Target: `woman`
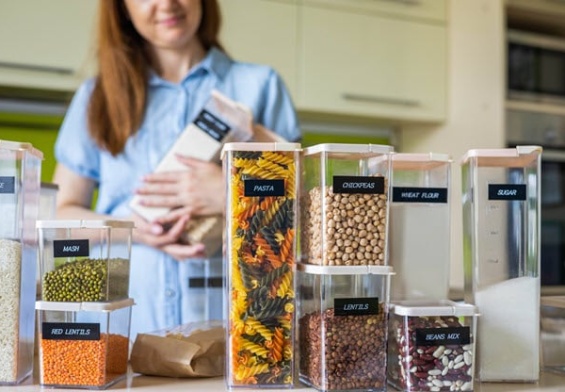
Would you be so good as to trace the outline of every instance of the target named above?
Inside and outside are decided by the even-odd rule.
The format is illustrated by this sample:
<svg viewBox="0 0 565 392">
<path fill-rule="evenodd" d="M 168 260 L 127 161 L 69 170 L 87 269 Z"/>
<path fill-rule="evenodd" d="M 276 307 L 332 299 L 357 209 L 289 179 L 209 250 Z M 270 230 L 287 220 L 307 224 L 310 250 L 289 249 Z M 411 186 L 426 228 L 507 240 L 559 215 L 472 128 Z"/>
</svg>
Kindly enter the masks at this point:
<svg viewBox="0 0 565 392">
<path fill-rule="evenodd" d="M 291 100 L 280 77 L 269 67 L 232 61 L 222 50 L 218 38 L 220 23 L 219 7 L 216 0 L 99 0 L 98 74 L 79 88 L 71 103 L 59 134 L 55 149 L 58 163 L 53 181 L 59 185 L 57 218 L 62 219 L 132 219 L 135 223 L 130 284 L 130 294 L 136 302 L 132 315 L 132 338 L 138 333 L 169 327 L 202 318 L 202 299 L 189 296 L 188 279 L 193 276 L 204 276 L 205 261 L 193 259 L 203 255 L 203 244 L 187 245 L 178 240 L 190 217 L 222 212 L 225 194 L 222 169 L 216 164 L 178 157 L 188 169 L 181 173 L 150 174 L 182 131 L 195 117 L 209 98 L 213 88 L 251 108 L 255 120 L 291 141 L 300 139 L 297 119 Z M 128 203 L 137 191 L 147 205 L 173 207 L 180 207 L 159 221 L 147 222 L 131 213 Z M 96 188 L 98 196 L 95 211 L 90 209 Z"/>
</svg>

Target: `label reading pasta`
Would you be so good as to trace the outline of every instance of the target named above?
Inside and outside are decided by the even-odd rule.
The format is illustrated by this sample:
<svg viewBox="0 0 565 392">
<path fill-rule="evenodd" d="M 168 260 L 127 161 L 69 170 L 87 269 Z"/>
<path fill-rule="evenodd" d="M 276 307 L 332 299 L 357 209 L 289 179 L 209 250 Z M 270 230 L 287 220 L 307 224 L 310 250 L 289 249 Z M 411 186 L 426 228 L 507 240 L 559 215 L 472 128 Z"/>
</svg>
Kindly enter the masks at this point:
<svg viewBox="0 0 565 392">
<path fill-rule="evenodd" d="M 333 176 L 333 192 L 336 193 L 361 194 L 384 194 L 384 177 L 356 176 Z"/>
<path fill-rule="evenodd" d="M 260 196 L 264 197 L 271 196 L 284 196 L 285 194 L 284 180 L 280 179 L 273 180 L 244 180 L 244 196 L 249 197 L 253 197 Z"/>
<path fill-rule="evenodd" d="M 14 194 L 15 192 L 15 178 L 12 176 L 0 176 L 0 194 Z"/>
<path fill-rule="evenodd" d="M 100 324 L 96 323 L 58 323 L 44 322 L 42 325 L 42 339 L 59 340 L 100 340 Z"/>
<path fill-rule="evenodd" d="M 89 256 L 89 242 L 86 238 L 82 240 L 55 240 L 53 244 L 54 257 L 85 257 Z"/>
</svg>

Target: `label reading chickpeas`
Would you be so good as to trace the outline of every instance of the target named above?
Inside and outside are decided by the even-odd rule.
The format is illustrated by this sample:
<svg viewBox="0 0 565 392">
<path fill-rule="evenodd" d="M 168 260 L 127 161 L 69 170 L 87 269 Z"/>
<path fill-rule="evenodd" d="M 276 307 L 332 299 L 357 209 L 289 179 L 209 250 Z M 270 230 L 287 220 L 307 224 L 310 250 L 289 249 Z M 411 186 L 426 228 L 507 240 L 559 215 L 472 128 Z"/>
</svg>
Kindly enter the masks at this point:
<svg viewBox="0 0 565 392">
<path fill-rule="evenodd" d="M 415 333 L 416 345 L 426 346 L 445 345 L 464 345 L 470 343 L 470 327 L 450 327 L 448 328 L 434 328 L 416 329 Z"/>
<path fill-rule="evenodd" d="M 100 325 L 97 323 L 56 323 L 44 322 L 42 325 L 42 339 L 57 340 L 100 340 Z"/>
<path fill-rule="evenodd" d="M 333 193 L 364 194 L 383 194 L 385 191 L 384 177 L 346 176 L 333 176 Z"/>
<path fill-rule="evenodd" d="M 86 238 L 81 240 L 57 240 L 53 241 L 53 253 L 55 258 L 60 257 L 89 257 L 89 242 Z"/>
<path fill-rule="evenodd" d="M 15 192 L 15 177 L 11 176 L 0 176 L 0 194 L 14 194 Z"/>
<path fill-rule="evenodd" d="M 378 298 L 334 298 L 334 312 L 335 316 L 363 315 L 377 315 L 378 313 L 379 305 Z"/>
</svg>

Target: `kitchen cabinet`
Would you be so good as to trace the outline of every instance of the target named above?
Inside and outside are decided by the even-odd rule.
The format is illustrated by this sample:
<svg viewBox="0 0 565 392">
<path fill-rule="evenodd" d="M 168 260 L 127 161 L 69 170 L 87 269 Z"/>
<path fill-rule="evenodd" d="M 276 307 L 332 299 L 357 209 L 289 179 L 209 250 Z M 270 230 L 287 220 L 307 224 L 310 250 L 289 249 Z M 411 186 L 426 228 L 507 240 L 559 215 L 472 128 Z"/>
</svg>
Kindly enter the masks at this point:
<svg viewBox="0 0 565 392">
<path fill-rule="evenodd" d="M 344 9 L 317 6 L 323 1 L 306 1 L 301 11 L 300 61 L 301 69 L 298 106 L 303 111 L 375 117 L 403 121 L 442 121 L 446 115 L 446 87 L 447 75 L 446 54 L 447 36 L 445 23 L 426 23 L 404 18 L 394 18 L 376 13 L 359 13 L 356 8 Z M 344 3 L 337 1 L 326 1 L 326 3 Z"/>
<path fill-rule="evenodd" d="M 97 0 L 20 0 L 3 2 L 0 14 L 0 85 L 25 87 L 37 89 L 74 90 L 92 69 L 94 34 L 94 23 Z"/>
<path fill-rule="evenodd" d="M 297 90 L 298 6 L 296 0 L 219 0 L 223 17 L 221 33 L 221 40 L 227 52 L 237 60 L 271 65 L 282 76 L 292 96 L 296 98 Z"/>
</svg>

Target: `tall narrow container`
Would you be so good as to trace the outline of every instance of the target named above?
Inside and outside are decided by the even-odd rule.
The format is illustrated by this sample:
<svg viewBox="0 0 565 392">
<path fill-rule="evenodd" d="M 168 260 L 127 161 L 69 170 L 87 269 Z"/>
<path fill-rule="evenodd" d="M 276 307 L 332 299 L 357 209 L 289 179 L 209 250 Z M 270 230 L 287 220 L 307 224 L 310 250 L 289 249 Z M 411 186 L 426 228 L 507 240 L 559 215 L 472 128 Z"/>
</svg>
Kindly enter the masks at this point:
<svg viewBox="0 0 565 392">
<path fill-rule="evenodd" d="M 0 292 L 0 384 L 9 385 L 19 383 L 31 374 L 33 365 L 34 339 L 34 305 L 36 293 L 36 281 L 37 245 L 34 225 L 38 215 L 40 196 L 40 179 L 43 154 L 28 143 L 21 143 L 0 140 Z"/>
<path fill-rule="evenodd" d="M 399 153 L 392 155 L 392 199 L 390 205 L 390 236 L 389 241 L 390 253 L 389 262 L 396 274 L 391 283 L 391 300 L 428 299 L 442 300 L 448 298 L 450 254 L 450 209 L 451 159 L 447 154 L 425 154 Z"/>
<path fill-rule="evenodd" d="M 299 161 L 300 145 L 295 143 L 227 143 L 222 154 L 227 183 L 226 234 L 225 256 L 227 260 L 227 293 L 228 323 L 226 340 L 228 357 L 227 362 L 226 380 L 228 388 L 292 388 L 294 381 L 294 317 L 295 311 L 294 288 L 294 278 L 296 251 L 296 212 L 297 172 Z"/>
<path fill-rule="evenodd" d="M 537 146 L 519 146 L 515 148 L 484 150 L 470 150 L 462 159 L 465 294 L 467 301 L 478 306 L 479 313 L 477 349 L 479 369 L 478 377 L 482 381 L 513 381 L 534 382 L 539 379 L 540 359 L 540 326 L 540 253 L 540 163 L 542 148 Z"/>
</svg>

